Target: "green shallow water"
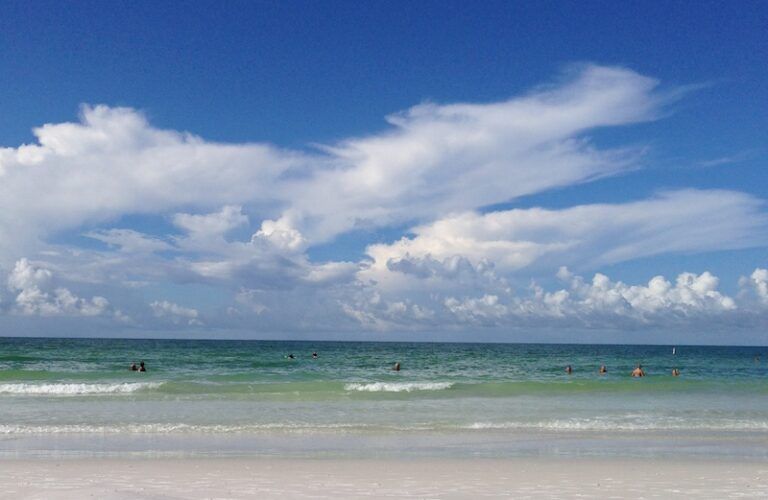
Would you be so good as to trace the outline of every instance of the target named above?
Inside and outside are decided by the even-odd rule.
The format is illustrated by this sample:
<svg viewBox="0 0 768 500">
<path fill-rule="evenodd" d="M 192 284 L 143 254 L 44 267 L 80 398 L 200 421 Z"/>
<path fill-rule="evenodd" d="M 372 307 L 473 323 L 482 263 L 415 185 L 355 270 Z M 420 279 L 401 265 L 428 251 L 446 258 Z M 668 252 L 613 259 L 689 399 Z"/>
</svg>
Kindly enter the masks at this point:
<svg viewBox="0 0 768 500">
<path fill-rule="evenodd" d="M 550 432 L 673 432 L 754 433 L 763 438 L 768 430 L 768 349 L 745 347 L 677 347 L 659 346 L 447 344 L 72 339 L 31 339 L 1 338 L 0 343 L 0 436 L 57 435 L 154 435 L 294 433 L 338 434 L 390 432 L 421 433 Z M 637 363 L 642 363 L 648 375 L 640 380 L 628 376 Z M 149 372 L 130 372 L 127 366 L 143 359 Z M 681 377 L 670 377 L 671 368 L 681 369 Z M 598 375 L 600 364 L 608 366 L 608 374 Z M 391 371 L 393 363 L 401 362 L 402 371 Z M 574 367 L 571 376 L 563 372 L 566 364 Z"/>
</svg>

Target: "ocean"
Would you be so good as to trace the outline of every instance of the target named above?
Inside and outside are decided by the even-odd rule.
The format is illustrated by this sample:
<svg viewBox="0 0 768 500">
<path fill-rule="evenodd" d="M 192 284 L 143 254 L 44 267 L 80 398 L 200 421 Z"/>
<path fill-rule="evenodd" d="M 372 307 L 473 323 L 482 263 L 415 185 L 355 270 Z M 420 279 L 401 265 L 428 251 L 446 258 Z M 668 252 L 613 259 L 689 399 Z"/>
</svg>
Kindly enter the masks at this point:
<svg viewBox="0 0 768 500">
<path fill-rule="evenodd" d="M 768 458 L 768 347 L 712 347 L 670 346 L 242 341 L 0 338 L 0 456 L 184 455 L 349 456 L 522 456 L 537 455 L 708 456 Z M 631 370 L 640 362 L 647 375 L 639 379 L 630 377 Z M 130 363 L 145 361 L 146 373 L 129 371 Z M 672 368 L 680 369 L 680 377 L 671 377 Z M 608 373 L 598 374 L 599 366 L 606 365 Z M 399 361 L 401 371 L 391 369 Z"/>
</svg>

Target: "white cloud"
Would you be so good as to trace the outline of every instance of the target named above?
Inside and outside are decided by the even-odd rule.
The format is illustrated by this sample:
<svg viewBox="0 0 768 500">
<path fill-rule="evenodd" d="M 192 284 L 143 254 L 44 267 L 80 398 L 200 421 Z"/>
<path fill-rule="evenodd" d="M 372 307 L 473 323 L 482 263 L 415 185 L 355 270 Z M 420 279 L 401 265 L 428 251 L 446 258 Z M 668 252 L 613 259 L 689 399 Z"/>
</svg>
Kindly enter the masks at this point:
<svg viewBox="0 0 768 500">
<path fill-rule="evenodd" d="M 275 221 L 271 220 L 264 220 L 258 232 L 253 235 L 252 243 L 267 242 L 278 249 L 293 252 L 300 250 L 306 245 L 306 240 L 299 231 L 292 227 L 290 222 L 285 216 Z"/>
<path fill-rule="evenodd" d="M 187 235 L 174 237 L 175 249 L 181 256 L 176 262 L 202 278 L 234 283 L 234 285 L 262 289 L 287 289 L 302 285 L 313 286 L 328 286 L 353 280 L 359 267 L 357 263 L 343 262 L 311 263 L 303 252 L 305 244 L 303 236 L 291 226 L 287 218 L 263 221 L 260 229 L 252 235 L 249 241 L 229 241 L 224 238 L 226 233 L 247 223 L 248 219 L 241 211 L 241 207 L 228 206 L 215 213 L 194 215 L 177 213 L 173 218 L 175 225 L 184 230 Z"/>
<path fill-rule="evenodd" d="M 52 233 L 112 220 L 126 214 L 166 214 L 184 209 L 207 210 L 227 204 L 232 206 L 215 222 L 180 216 L 174 220 L 191 234 L 225 228 L 246 219 L 227 220 L 226 215 L 238 216 L 233 206 L 242 205 L 266 220 L 261 234 L 278 238 L 292 248 L 327 240 L 354 227 L 380 226 L 402 221 L 433 219 L 438 214 L 471 208 L 619 172 L 633 165 L 635 154 L 627 151 L 600 151 L 579 136 L 589 129 L 653 119 L 662 105 L 654 80 L 622 68 L 586 66 L 566 82 L 502 102 L 487 104 L 421 105 L 388 118 L 391 128 L 376 135 L 345 140 L 314 154 L 281 149 L 265 144 L 213 144 L 191 134 L 153 128 L 135 109 L 84 105 L 79 123 L 47 124 L 34 130 L 38 143 L 0 149 L 0 240 L 7 241 L 0 258 L 13 259 L 32 251 Z"/>
<path fill-rule="evenodd" d="M 437 215 L 505 201 L 521 196 L 617 173 L 635 165 L 636 151 L 622 150 L 600 151 L 579 135 L 595 127 L 625 124 L 654 119 L 664 99 L 654 92 L 658 82 L 621 68 L 587 66 L 563 84 L 541 89 L 525 96 L 491 104 L 420 105 L 387 118 L 393 129 L 381 134 L 345 140 L 327 149 L 333 161 L 325 168 L 289 186 L 294 193 L 291 211 L 294 217 L 303 221 L 302 233 L 321 240 L 352 228 L 385 225 L 402 221 L 430 219 Z"/>
<path fill-rule="evenodd" d="M 16 295 L 12 307 L 13 312 L 25 315 L 56 316 L 60 315 L 81 316 L 98 316 L 110 311 L 110 304 L 106 298 L 98 296 L 87 299 L 78 297 L 68 289 L 63 287 L 53 287 L 53 273 L 49 270 L 35 265 L 28 260 L 24 258 L 16 262 L 14 267 L 8 278 L 8 288 Z"/>
<path fill-rule="evenodd" d="M 34 266 L 30 263 L 28 259 L 20 259 L 15 265 L 13 270 L 8 278 L 8 285 L 11 290 L 22 290 L 34 287 L 48 287 L 52 278 L 52 274 L 50 270 Z"/>
<path fill-rule="evenodd" d="M 562 320 L 595 327 L 601 324 L 652 324 L 742 313 L 742 303 L 717 291 L 717 278 L 709 274 L 681 274 L 673 284 L 658 276 L 646 285 L 625 285 L 598 274 L 588 283 L 563 271 L 569 286 L 549 292 L 535 286 L 527 294 L 513 288 L 533 276 L 554 274 L 556 266 L 566 265 L 582 274 L 607 265 L 653 255 L 735 249 L 768 245 L 768 224 L 762 200 L 734 191 L 677 190 L 629 203 L 579 205 L 564 209 L 514 209 L 483 213 L 488 207 L 563 186 L 570 186 L 638 168 L 642 147 L 599 148 L 586 136 L 591 130 L 657 119 L 674 93 L 661 93 L 657 81 L 623 68 L 583 66 L 559 82 L 504 101 L 481 104 L 422 104 L 388 117 L 388 129 L 367 136 L 347 138 L 311 151 L 288 150 L 265 144 L 220 144 L 186 133 L 155 128 L 136 109 L 83 106 L 79 123 L 48 124 L 34 130 L 37 143 L 0 149 L 0 268 L 14 267 L 7 280 L 13 303 L 8 309 L 22 314 L 123 315 L 103 298 L 82 299 L 80 286 L 106 287 L 114 304 L 133 301 L 133 310 L 175 325 L 216 325 L 217 315 L 203 304 L 185 308 L 169 300 L 147 302 L 140 287 L 197 284 L 232 299 L 220 307 L 227 323 L 273 329 L 354 329 L 399 330 L 474 325 L 559 324 Z M 356 262 L 336 260 L 312 262 L 312 249 L 351 230 L 416 226 L 405 238 L 367 247 L 368 257 Z M 768 278 L 758 270 L 743 281 L 744 295 L 768 305 Z M 69 235 L 84 235 L 110 246 L 96 251 L 66 242 Z M 141 214 L 159 223 L 151 231 L 131 221 Z"/>
<path fill-rule="evenodd" d="M 267 203 L 274 198 L 274 182 L 278 176 L 304 163 L 303 155 L 260 144 L 233 145 L 210 143 L 189 134 L 152 128 L 141 114 L 132 109 L 83 106 L 80 123 L 48 124 L 34 130 L 38 143 L 0 150 L 0 239 L 14 244 L 3 247 L 3 256 L 14 255 L 34 248 L 38 241 L 55 232 L 110 220 L 125 214 L 162 214 L 183 206 L 212 207 L 235 203 Z"/>
<path fill-rule="evenodd" d="M 136 231 L 128 229 L 108 229 L 88 232 L 86 236 L 103 242 L 110 246 L 118 247 L 121 252 L 132 254 L 138 254 L 151 253 L 159 251 L 169 250 L 173 248 L 169 243 L 157 238 L 153 238 Z"/>
<path fill-rule="evenodd" d="M 356 272 L 361 268 L 358 264 L 350 262 L 330 262 L 321 264 L 310 264 L 303 280 L 306 284 L 329 286 L 336 284 L 352 282 L 355 278 Z"/>
<path fill-rule="evenodd" d="M 180 245 L 190 248 L 201 248 L 207 250 L 210 245 L 224 241 L 224 236 L 231 230 L 248 223 L 248 217 L 242 213 L 242 207 L 226 205 L 218 212 L 196 215 L 197 214 L 178 213 L 173 216 L 173 221 L 176 226 L 184 230 L 188 236 L 180 241 Z"/>
<path fill-rule="evenodd" d="M 451 297 L 447 298 L 444 302 L 445 307 L 459 320 L 463 322 L 484 322 L 489 321 L 493 322 L 508 315 L 510 310 L 506 305 L 499 303 L 499 296 L 486 294 L 479 298 L 468 298 L 461 301 Z"/>
<path fill-rule="evenodd" d="M 168 301 L 167 300 L 150 302 L 150 306 L 155 316 L 159 318 L 167 318 L 175 324 L 185 323 L 191 326 L 200 326 L 203 324 L 199 317 L 199 313 L 196 309 L 184 307 Z"/>
<path fill-rule="evenodd" d="M 716 190 L 682 190 L 663 193 L 654 198 L 630 203 L 583 205 L 560 210 L 548 210 L 539 208 L 507 210 L 483 214 L 469 212 L 451 216 L 411 229 L 414 236 L 403 238 L 391 244 L 370 245 L 367 251 L 375 263 L 366 272 L 367 277 L 385 283 L 393 280 L 388 274 L 399 272 L 422 278 L 433 275 L 434 271 L 411 264 L 416 259 L 444 260 L 459 257 L 467 259 L 476 266 L 491 262 L 500 273 L 512 273 L 532 268 L 541 269 L 563 264 L 589 269 L 624 261 L 666 253 L 711 251 L 768 245 L 768 216 L 763 210 L 764 201 L 739 192 Z"/>
<path fill-rule="evenodd" d="M 381 329 L 390 328 L 400 319 L 413 320 L 403 315 L 392 314 L 416 307 L 431 311 L 429 324 L 449 328 L 462 328 L 468 325 L 481 326 L 531 327 L 614 328 L 646 326 L 652 325 L 677 327 L 716 321 L 728 321 L 743 312 L 735 299 L 718 291 L 719 279 L 710 273 L 681 273 L 673 284 L 661 276 L 654 277 L 646 285 L 629 285 L 619 281 L 615 282 L 599 272 L 589 282 L 562 267 L 558 273 L 559 278 L 567 282 L 567 287 L 548 291 L 535 284 L 518 293 L 509 290 L 499 293 L 448 295 L 437 294 L 430 297 L 424 303 L 403 305 L 397 312 L 392 306 L 399 303 L 383 298 L 379 293 L 372 294 L 367 302 L 359 300 L 354 304 L 345 304 L 345 312 L 364 325 L 373 325 Z"/>
<path fill-rule="evenodd" d="M 263 303 L 262 293 L 257 290 L 252 290 L 241 288 L 236 295 L 235 300 L 240 304 L 246 307 L 257 315 L 260 315 L 269 309 Z"/>
<path fill-rule="evenodd" d="M 678 276 L 674 285 L 661 276 L 654 277 L 645 285 L 627 285 L 621 282 L 613 282 L 606 276 L 600 273 L 595 274 L 592 280 L 588 283 L 578 276 L 571 275 L 566 268 L 562 268 L 557 275 L 562 279 L 568 279 L 570 288 L 547 293 L 536 287 L 533 297 L 521 300 L 519 304 L 521 311 L 546 316 L 579 316 L 584 318 L 613 316 L 628 318 L 643 322 L 660 319 L 665 316 L 677 318 L 695 316 L 715 315 L 719 313 L 735 311 L 737 307 L 734 299 L 725 295 L 718 291 L 719 279 L 708 272 L 698 274 L 684 272 Z"/>
<path fill-rule="evenodd" d="M 768 269 L 759 268 L 752 273 L 750 277 L 754 287 L 756 291 L 762 302 L 768 304 Z"/>
<path fill-rule="evenodd" d="M 436 315 L 434 310 L 425 304 L 415 303 L 412 299 L 394 300 L 383 300 L 380 294 L 375 291 L 369 290 L 358 290 L 339 301 L 339 306 L 344 314 L 366 329 L 382 331 L 402 330 L 417 330 L 424 327 L 440 325 L 439 321 L 435 323 Z"/>
<path fill-rule="evenodd" d="M 742 295 L 747 295 L 743 292 L 751 293 L 760 305 L 768 306 L 768 269 L 762 268 L 756 268 L 749 277 L 741 277 L 739 283 L 742 289 Z"/>
</svg>

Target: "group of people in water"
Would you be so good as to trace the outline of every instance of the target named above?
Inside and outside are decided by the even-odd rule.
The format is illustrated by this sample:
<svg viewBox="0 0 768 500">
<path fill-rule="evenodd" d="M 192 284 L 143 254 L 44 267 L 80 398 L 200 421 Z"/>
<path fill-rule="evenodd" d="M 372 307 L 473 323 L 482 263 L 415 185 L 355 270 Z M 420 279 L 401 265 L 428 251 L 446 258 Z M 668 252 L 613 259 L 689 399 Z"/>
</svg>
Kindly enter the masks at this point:
<svg viewBox="0 0 768 500">
<path fill-rule="evenodd" d="M 292 360 L 296 358 L 294 354 L 292 353 L 291 353 L 287 355 L 286 358 Z M 317 352 L 313 352 L 311 356 L 312 356 L 312 359 L 318 359 L 318 355 Z"/>
<path fill-rule="evenodd" d="M 392 367 L 393 372 L 394 371 L 400 371 L 401 365 L 400 367 L 400 362 L 396 362 Z M 296 359 L 296 356 L 292 353 L 291 353 L 287 355 L 286 356 L 287 359 L 292 360 Z M 314 359 L 318 359 L 318 354 L 317 352 L 313 352 L 311 356 L 313 360 Z"/>
<path fill-rule="evenodd" d="M 646 376 L 646 374 L 641 364 L 638 364 L 635 369 L 631 373 L 631 377 L 637 378 Z M 607 368 L 605 365 L 601 365 L 598 373 L 602 375 L 607 373 Z M 676 377 L 680 375 L 680 372 L 678 368 L 672 368 L 671 375 Z M 565 372 L 569 375 L 573 373 L 573 369 L 571 365 L 566 365 Z"/>
<path fill-rule="evenodd" d="M 631 377 L 637 378 L 647 376 L 641 364 L 638 364 L 635 369 L 631 373 Z M 606 365 L 601 365 L 599 369 L 599 375 L 607 374 L 607 369 Z M 395 362 L 391 369 L 394 371 L 400 371 L 401 367 L 400 362 Z M 680 375 L 680 372 L 678 368 L 672 368 L 671 375 L 676 377 Z M 573 369 L 571 365 L 566 365 L 565 372 L 569 375 L 573 373 Z M 295 355 L 291 353 L 286 356 L 287 359 L 295 360 Z M 312 352 L 312 358 L 315 359 L 319 358 L 317 352 Z M 142 361 L 140 371 L 145 371 L 143 362 Z M 135 363 L 131 369 L 135 371 Z"/>
<path fill-rule="evenodd" d="M 144 361 L 141 361 L 138 366 L 135 362 L 131 363 L 129 370 L 131 371 L 146 372 L 146 367 Z M 631 377 L 637 378 L 646 376 L 646 374 L 641 364 L 638 364 L 636 368 L 631 373 Z M 599 375 L 607 374 L 607 369 L 606 365 L 601 365 L 599 369 Z M 400 362 L 395 362 L 391 369 L 394 371 L 400 371 L 401 367 Z M 680 375 L 680 372 L 678 368 L 672 368 L 671 375 L 676 377 Z M 573 369 L 571 365 L 567 365 L 565 368 L 565 372 L 569 375 L 573 373 Z M 286 356 L 286 358 L 292 360 L 296 358 L 295 354 L 291 353 Z M 318 359 L 318 353 L 314 351 L 311 355 L 312 359 Z"/>
</svg>

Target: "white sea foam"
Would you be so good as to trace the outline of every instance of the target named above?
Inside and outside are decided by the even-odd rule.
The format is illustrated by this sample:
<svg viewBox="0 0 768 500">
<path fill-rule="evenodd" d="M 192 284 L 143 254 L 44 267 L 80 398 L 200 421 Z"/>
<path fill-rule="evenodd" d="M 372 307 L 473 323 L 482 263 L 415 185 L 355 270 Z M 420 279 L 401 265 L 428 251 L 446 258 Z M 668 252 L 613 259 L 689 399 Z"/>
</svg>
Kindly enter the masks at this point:
<svg viewBox="0 0 768 500">
<path fill-rule="evenodd" d="M 0 384 L 0 394 L 61 396 L 95 394 L 108 394 L 131 393 L 142 390 L 158 388 L 163 383 L 157 382 L 151 382 L 149 383 L 49 383 L 44 384 L 26 383 L 10 383 Z"/>
<path fill-rule="evenodd" d="M 640 422 L 627 422 L 611 420 L 600 420 L 582 419 L 580 420 L 552 420 L 536 422 L 476 422 L 459 428 L 475 430 L 533 430 L 556 431 L 662 431 L 685 430 L 736 431 L 763 431 L 768 430 L 768 421 L 726 419 L 713 421 L 697 420 L 663 420 Z"/>
<path fill-rule="evenodd" d="M 338 434 L 382 432 L 413 432 L 485 430 L 534 432 L 620 432 L 654 431 L 659 432 L 700 431 L 715 432 L 763 432 L 768 430 L 768 423 L 763 421 L 731 420 L 716 422 L 697 421 L 686 424 L 661 423 L 651 424 L 619 424 L 615 423 L 555 420 L 538 422 L 479 422 L 458 426 L 435 423 L 427 423 L 408 425 L 383 425 L 359 423 L 339 423 L 329 424 L 305 422 L 285 423 L 272 422 L 245 424 L 216 425 L 206 424 L 176 423 L 115 424 L 110 425 L 80 424 L 41 425 L 37 424 L 0 424 L 0 435 L 101 434 L 165 434 L 209 435 L 281 433 L 296 434 Z"/>
<path fill-rule="evenodd" d="M 373 392 L 401 392 L 424 391 L 432 391 L 443 390 L 451 388 L 454 384 L 450 382 L 404 382 L 400 383 L 396 382 L 377 382 L 373 383 L 352 383 L 344 385 L 344 389 L 348 391 Z"/>
<path fill-rule="evenodd" d="M 304 423 L 270 423 L 234 425 L 215 425 L 176 423 L 148 423 L 144 424 L 122 424 L 104 425 L 82 424 L 40 425 L 10 424 L 0 424 L 0 435 L 81 434 L 255 434 L 267 432 L 305 433 L 330 432 L 347 432 L 364 431 L 369 427 L 365 424 L 345 423 L 334 424 Z"/>
</svg>

